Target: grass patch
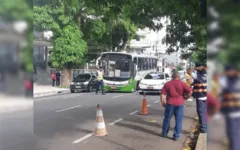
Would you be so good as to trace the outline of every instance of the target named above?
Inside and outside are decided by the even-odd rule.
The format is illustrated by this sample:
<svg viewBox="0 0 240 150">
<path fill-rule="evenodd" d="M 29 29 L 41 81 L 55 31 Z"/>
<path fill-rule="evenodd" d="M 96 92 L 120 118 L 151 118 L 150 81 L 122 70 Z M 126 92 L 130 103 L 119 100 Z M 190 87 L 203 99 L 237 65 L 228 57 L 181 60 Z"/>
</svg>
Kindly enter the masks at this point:
<svg viewBox="0 0 240 150">
<path fill-rule="evenodd" d="M 182 150 L 195 150 L 199 134 L 199 126 L 198 119 L 195 118 L 195 121 L 191 128 L 191 129 L 189 133 L 188 135 L 187 133 L 187 137 L 186 139 Z"/>
<path fill-rule="evenodd" d="M 69 88 L 69 86 L 57 86 L 57 88 Z"/>
</svg>

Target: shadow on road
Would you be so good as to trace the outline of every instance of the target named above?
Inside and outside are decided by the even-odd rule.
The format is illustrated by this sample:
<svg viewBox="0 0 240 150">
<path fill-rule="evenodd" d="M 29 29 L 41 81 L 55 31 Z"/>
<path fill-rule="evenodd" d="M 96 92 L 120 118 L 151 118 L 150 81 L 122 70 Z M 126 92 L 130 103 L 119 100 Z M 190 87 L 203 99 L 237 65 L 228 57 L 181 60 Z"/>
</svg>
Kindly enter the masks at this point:
<svg viewBox="0 0 240 150">
<path fill-rule="evenodd" d="M 154 127 L 159 128 L 159 131 L 163 130 L 162 129 L 162 124 L 156 123 L 157 122 L 153 123 L 155 122 L 149 122 L 139 119 L 126 119 L 124 120 L 129 121 L 135 123 L 142 124 Z M 137 131 L 145 131 L 138 128 L 140 126 L 131 125 L 128 127 L 132 129 L 133 126 L 133 129 L 140 129 Z M 182 134 L 188 134 L 188 131 L 182 130 Z M 174 131 L 174 128 L 170 127 L 169 131 L 170 129 L 170 131 Z M 119 122 L 117 125 L 121 126 L 121 125 Z M 127 125 L 129 124 L 124 124 Z M 127 127 L 129 126 L 124 126 Z M 142 128 L 141 126 L 140 128 Z M 146 130 L 148 130 L 147 128 Z M 149 133 L 148 131 L 147 133 Z"/>
<path fill-rule="evenodd" d="M 150 130 L 142 127 L 130 124 L 127 124 L 125 123 L 120 122 L 115 125 L 117 126 L 123 127 L 127 128 L 142 132 L 150 134 L 157 136 L 161 136 L 161 134 L 155 131 Z"/>
<path fill-rule="evenodd" d="M 107 139 L 107 137 L 100 137 L 99 139 L 106 141 L 115 145 L 117 145 L 123 147 L 124 149 L 120 148 L 114 149 L 117 150 L 136 150 L 134 149 L 129 147 L 121 144 L 117 142 Z"/>
</svg>

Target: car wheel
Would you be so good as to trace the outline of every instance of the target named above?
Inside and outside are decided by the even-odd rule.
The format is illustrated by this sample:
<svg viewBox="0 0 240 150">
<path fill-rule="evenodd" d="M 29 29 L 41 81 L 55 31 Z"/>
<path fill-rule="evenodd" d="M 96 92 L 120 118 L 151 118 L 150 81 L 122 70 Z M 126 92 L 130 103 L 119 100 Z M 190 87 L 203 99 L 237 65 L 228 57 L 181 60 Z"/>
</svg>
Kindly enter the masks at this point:
<svg viewBox="0 0 240 150">
<path fill-rule="evenodd" d="M 140 95 L 144 95 L 143 94 L 142 90 L 141 92 L 139 92 Z"/>
<path fill-rule="evenodd" d="M 93 91 L 92 86 L 89 86 L 88 88 L 88 92 L 92 92 Z"/>
<path fill-rule="evenodd" d="M 72 90 L 71 89 L 71 93 L 74 93 L 76 91 Z"/>
</svg>

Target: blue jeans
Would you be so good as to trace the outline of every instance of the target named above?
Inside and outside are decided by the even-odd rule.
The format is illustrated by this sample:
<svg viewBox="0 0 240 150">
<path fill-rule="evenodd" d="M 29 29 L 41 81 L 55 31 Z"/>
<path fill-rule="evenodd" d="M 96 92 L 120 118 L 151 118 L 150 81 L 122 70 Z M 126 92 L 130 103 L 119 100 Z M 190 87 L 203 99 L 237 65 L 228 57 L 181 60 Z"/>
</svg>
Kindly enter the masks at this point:
<svg viewBox="0 0 240 150">
<path fill-rule="evenodd" d="M 240 148 L 240 141 L 239 143 L 240 135 L 240 130 L 239 126 L 240 122 L 240 118 L 230 118 L 227 116 L 225 117 L 226 123 L 226 128 L 227 136 L 229 140 L 229 145 L 231 150 L 239 150 Z"/>
<path fill-rule="evenodd" d="M 175 138 L 179 138 L 182 130 L 182 124 L 184 113 L 184 105 L 176 106 L 168 104 L 167 103 L 165 110 L 163 125 L 162 129 L 162 133 L 164 136 L 168 136 L 167 135 L 169 131 L 170 126 L 170 122 L 171 118 L 173 115 L 174 113 L 175 119 L 175 123 L 176 123 L 174 131 L 174 133 L 173 137 Z"/>
<path fill-rule="evenodd" d="M 101 86 L 102 94 L 104 94 L 104 85 L 103 80 L 101 80 L 97 82 L 96 94 L 97 94 L 99 90 L 99 86 L 100 88 Z"/>
<path fill-rule="evenodd" d="M 196 97 L 197 111 L 197 112 L 199 120 L 200 127 L 200 131 L 205 132 L 207 132 L 207 101 L 205 100 L 200 100 L 197 98 Z"/>
</svg>

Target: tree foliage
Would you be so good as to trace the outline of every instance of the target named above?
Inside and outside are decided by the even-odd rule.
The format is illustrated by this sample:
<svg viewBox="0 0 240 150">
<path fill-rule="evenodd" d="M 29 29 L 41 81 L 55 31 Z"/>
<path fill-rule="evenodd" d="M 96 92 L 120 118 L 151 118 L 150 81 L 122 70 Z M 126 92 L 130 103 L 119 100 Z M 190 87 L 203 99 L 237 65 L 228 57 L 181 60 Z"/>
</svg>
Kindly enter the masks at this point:
<svg viewBox="0 0 240 150">
<path fill-rule="evenodd" d="M 220 23 L 219 24 L 220 31 L 216 32 L 208 32 L 211 34 L 208 34 L 208 39 L 214 40 L 219 37 L 216 36 L 222 36 L 226 41 L 224 47 L 219 47 L 220 56 L 219 57 L 221 63 L 228 63 L 239 68 L 240 70 L 240 45 L 238 41 L 239 41 L 240 35 L 239 33 L 240 29 L 240 25 L 239 21 L 240 15 L 239 4 L 237 4 L 232 1 L 221 1 L 211 0 L 209 1 L 208 2 L 208 6 L 211 7 L 215 8 L 215 9 L 219 15 L 220 16 L 216 18 L 216 21 Z M 213 19 L 211 18 L 210 17 L 209 22 L 211 21 L 212 23 Z"/>
<path fill-rule="evenodd" d="M 40 31 L 49 30 L 53 31 L 54 35 L 52 39 L 53 49 L 52 53 L 51 54 L 51 60 L 53 67 L 60 68 L 66 67 L 70 68 L 77 65 L 79 65 L 84 62 L 83 61 L 87 53 L 87 45 L 85 41 L 83 39 L 83 35 L 74 21 L 73 16 L 65 14 L 64 4 L 60 2 L 61 3 L 57 3 L 57 5 L 53 6 L 45 6 L 41 7 L 35 6 L 34 9 L 34 19 L 35 17 L 34 24 L 35 30 Z"/>
<path fill-rule="evenodd" d="M 206 2 L 205 0 L 193 0 L 189 1 L 185 0 L 172 0 L 168 1 L 164 0 L 151 0 L 147 1 L 139 0 L 127 0 L 123 1 L 119 0 L 64 0 L 65 5 L 69 7 L 75 7 L 77 16 L 80 16 L 81 23 L 83 23 L 84 15 L 82 14 L 91 14 L 97 16 L 103 16 L 95 25 L 95 21 L 91 20 L 84 22 L 86 28 L 89 25 L 94 24 L 96 28 L 92 29 L 88 34 L 84 34 L 85 41 L 97 41 L 96 44 L 111 46 L 113 49 L 117 48 L 120 50 L 124 49 L 126 43 L 132 39 L 135 35 L 137 28 L 143 28 L 147 27 L 154 30 L 160 30 L 164 25 L 159 21 L 163 18 L 168 18 L 170 23 L 167 27 L 167 33 L 162 42 L 170 45 L 166 52 L 169 54 L 179 51 L 182 53 L 182 58 L 190 58 L 193 54 L 198 56 L 197 59 L 201 59 L 201 61 L 206 61 L 206 20 L 201 17 L 201 3 Z M 85 27 L 80 29 L 85 32 Z M 104 25 L 106 30 L 102 29 Z M 100 36 L 102 39 L 98 40 Z M 79 20 L 79 17 L 75 17 Z"/>
</svg>

